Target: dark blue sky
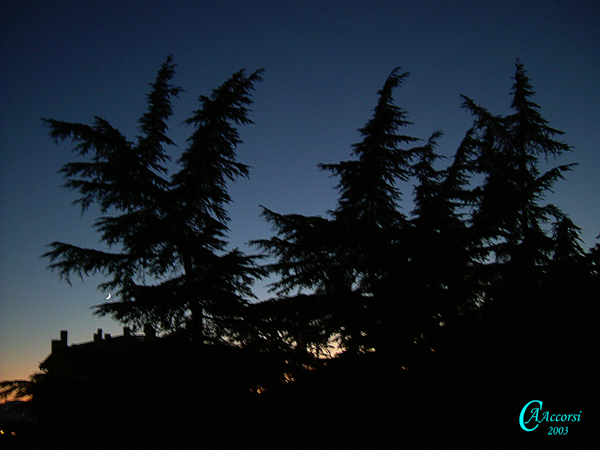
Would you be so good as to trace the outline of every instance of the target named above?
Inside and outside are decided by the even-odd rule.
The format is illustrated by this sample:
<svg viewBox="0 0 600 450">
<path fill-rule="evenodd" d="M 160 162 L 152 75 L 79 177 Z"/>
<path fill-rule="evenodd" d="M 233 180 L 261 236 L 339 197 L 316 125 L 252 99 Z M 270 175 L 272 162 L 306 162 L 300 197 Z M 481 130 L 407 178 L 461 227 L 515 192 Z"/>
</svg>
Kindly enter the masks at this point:
<svg viewBox="0 0 600 450">
<path fill-rule="evenodd" d="M 170 126 L 171 136 L 182 149 L 190 130 L 179 124 L 193 112 L 198 94 L 206 94 L 239 68 L 266 69 L 264 81 L 256 87 L 253 119 L 257 124 L 240 130 L 245 143 L 239 149 L 239 159 L 253 167 L 250 178 L 231 187 L 231 240 L 233 246 L 272 234 L 260 217 L 259 203 L 279 212 L 322 214 L 336 205 L 335 181 L 316 169 L 317 162 L 333 163 L 349 157 L 351 144 L 359 140 L 357 131 L 369 118 L 380 87 L 391 70 L 398 65 L 412 74 L 396 95 L 397 104 L 408 110 L 413 124 L 405 133 L 425 139 L 438 128 L 445 133 L 438 150 L 450 157 L 472 120 L 460 106 L 459 94 L 466 94 L 495 113 L 507 113 L 515 59 L 523 61 L 536 91 L 543 116 L 565 133 L 564 140 L 575 148 L 557 163 L 577 162 L 581 165 L 559 184 L 549 200 L 558 204 L 582 228 L 586 249 L 600 232 L 600 119 L 600 7 L 598 1 L 295 1 L 47 1 L 7 0 L 0 7 L 0 80 L 0 357 L 0 380 L 29 376 L 50 350 L 50 338 L 58 338 L 60 329 L 69 329 L 71 343 L 89 340 L 97 327 L 118 334 L 121 327 L 110 320 L 93 317 L 90 309 L 107 295 L 94 289 L 99 281 L 90 279 L 68 286 L 46 270 L 47 261 L 39 258 L 48 243 L 57 240 L 83 246 L 98 246 L 92 227 L 94 213 L 83 215 L 70 204 L 76 196 L 61 189 L 60 166 L 73 159 L 69 143 L 56 147 L 40 123 L 40 117 L 88 123 L 98 114 L 133 139 L 137 133 L 137 120 L 145 110 L 145 94 L 161 63 L 172 53 L 179 65 L 175 81 L 187 91 L 174 104 L 175 114 Z"/>
</svg>

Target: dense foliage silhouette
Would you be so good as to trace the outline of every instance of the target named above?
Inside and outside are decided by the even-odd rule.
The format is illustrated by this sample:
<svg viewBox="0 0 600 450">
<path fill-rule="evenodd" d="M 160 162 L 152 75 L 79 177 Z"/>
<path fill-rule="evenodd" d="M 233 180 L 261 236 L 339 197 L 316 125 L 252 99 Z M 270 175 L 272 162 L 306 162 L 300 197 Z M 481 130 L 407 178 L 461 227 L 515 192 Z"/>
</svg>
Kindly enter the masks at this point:
<svg viewBox="0 0 600 450">
<path fill-rule="evenodd" d="M 437 150 L 443 134 L 437 130 L 424 140 L 404 134 L 409 113 L 395 104 L 394 94 L 409 75 L 396 67 L 381 88 L 371 117 L 360 130 L 361 141 L 352 146 L 351 160 L 318 166 L 336 178 L 339 197 L 336 207 L 322 216 L 284 215 L 263 207 L 263 216 L 273 227 L 275 236 L 253 242 L 272 262 L 264 265 L 238 250 L 227 251 L 227 183 L 248 174 L 248 167 L 236 160 L 235 148 L 242 142 L 236 127 L 249 123 L 250 93 L 263 72 L 237 72 L 208 96 L 199 96 L 200 106 L 186 123 L 194 128 L 175 173 L 167 177 L 167 122 L 172 113 L 171 102 L 182 90 L 171 82 L 176 67 L 170 56 L 160 69 L 148 97 L 148 110 L 139 121 L 141 136 L 131 143 L 101 117 L 92 126 L 44 119 L 52 138 L 77 142 L 76 153 L 90 160 L 63 166 L 67 188 L 79 191 L 82 209 L 97 205 L 101 214 L 94 225 L 113 253 L 54 242 L 46 256 L 63 279 L 100 273 L 109 278 L 101 287 L 117 293 L 119 300 L 97 306 L 97 314 L 109 314 L 122 323 L 146 329 L 146 335 L 106 339 L 83 346 L 65 346 L 45 360 L 42 373 L 28 382 L 1 383 L 3 393 L 33 394 L 39 423 L 50 449 L 65 429 L 74 448 L 96 435 L 96 445 L 171 445 L 175 440 L 218 441 L 222 447 L 254 442 L 259 445 L 356 446 L 382 447 L 391 441 L 407 448 L 433 448 L 452 443 L 468 448 L 513 448 L 581 444 L 589 434 L 585 426 L 562 438 L 524 432 L 518 425 L 519 410 L 534 397 L 542 399 L 557 412 L 592 411 L 593 355 L 597 348 L 598 290 L 600 286 L 600 244 L 585 252 L 576 225 L 555 205 L 544 203 L 546 195 L 574 164 L 541 169 L 571 149 L 542 116 L 523 63 L 516 61 L 509 115 L 496 115 L 464 95 L 462 106 L 473 115 L 473 123 L 446 166 Z M 272 300 L 252 303 L 252 281 L 266 274 L 274 275 Z M 413 184 L 411 203 L 403 189 Z"/>
<path fill-rule="evenodd" d="M 75 152 L 84 157 L 91 153 L 91 162 L 67 163 L 61 171 L 67 180 L 65 187 L 80 192 L 78 201 L 84 210 L 97 203 L 102 214 L 94 224 L 101 238 L 114 252 L 82 248 L 69 244 L 53 242 L 45 255 L 53 263 L 49 266 L 69 282 L 72 274 L 84 276 L 98 272 L 110 278 L 100 287 L 114 293 L 119 300 L 98 305 L 96 314 L 110 314 L 118 321 L 142 328 L 146 323 L 166 332 L 186 330 L 199 342 L 235 335 L 235 325 L 248 298 L 252 297 L 251 284 L 262 272 L 255 264 L 256 256 L 245 255 L 238 249 L 226 251 L 228 217 L 225 207 L 231 200 L 227 192 L 227 182 L 248 174 L 248 166 L 236 161 L 235 149 L 241 142 L 236 126 L 250 123 L 248 106 L 254 83 L 261 80 L 261 69 L 247 76 L 244 71 L 237 72 L 208 96 L 199 96 L 200 106 L 185 123 L 195 127 L 178 162 L 179 170 L 168 179 L 165 163 L 169 160 L 164 147 L 174 143 L 167 135 L 167 121 L 172 113 L 171 101 L 182 89 L 170 83 L 176 66 L 170 56 L 162 66 L 147 98 L 148 109 L 139 120 L 140 135 L 135 142 L 129 141 L 103 119 L 97 117 L 93 126 L 44 119 L 52 137 L 58 140 L 70 139 L 78 143 Z"/>
</svg>

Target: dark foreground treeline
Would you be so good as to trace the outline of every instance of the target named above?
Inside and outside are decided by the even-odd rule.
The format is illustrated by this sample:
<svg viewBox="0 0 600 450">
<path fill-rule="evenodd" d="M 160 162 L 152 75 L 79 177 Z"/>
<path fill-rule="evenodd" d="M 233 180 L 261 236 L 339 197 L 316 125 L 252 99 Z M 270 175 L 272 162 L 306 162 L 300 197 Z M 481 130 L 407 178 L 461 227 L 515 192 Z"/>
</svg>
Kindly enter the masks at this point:
<svg viewBox="0 0 600 450">
<path fill-rule="evenodd" d="M 531 309 L 515 317 L 515 311 L 504 311 L 492 316 L 464 318 L 445 328 L 435 339 L 399 350 L 393 357 L 376 352 L 313 364 L 314 370 L 295 370 L 283 360 L 237 348 L 211 346 L 201 350 L 173 337 L 144 346 L 92 357 L 94 374 L 80 377 L 48 371 L 36 397 L 34 432 L 25 442 L 35 442 L 37 448 L 128 448 L 142 445 L 148 448 L 185 448 L 191 445 L 209 448 L 232 448 L 239 445 L 261 445 L 267 448 L 294 446 L 316 448 L 382 448 L 393 443 L 400 448 L 439 448 L 452 444 L 467 448 L 594 448 L 586 444 L 595 441 L 596 405 L 593 387 L 597 379 L 596 322 L 583 304 L 557 308 L 542 313 Z M 519 427 L 518 416 L 526 403 L 535 399 L 544 401 L 544 409 L 554 413 L 581 413 L 581 422 L 551 424 L 570 427 L 567 436 L 548 436 L 549 424 L 543 423 L 535 432 L 527 433 Z M 293 376 L 285 383 L 285 372 Z"/>
<path fill-rule="evenodd" d="M 171 84 L 175 66 L 170 57 L 162 66 L 148 96 L 148 109 L 139 121 L 140 137 L 130 142 L 101 117 L 92 126 L 44 119 L 54 139 L 76 141 L 75 152 L 88 159 L 63 166 L 67 187 L 79 192 L 81 208 L 99 207 L 96 229 L 111 251 L 93 250 L 55 241 L 46 255 L 63 279 L 102 272 L 107 278 L 102 286 L 119 300 L 99 305 L 96 310 L 132 327 L 156 329 L 158 338 L 125 340 L 85 352 L 73 346 L 45 361 L 44 373 L 29 384 L 37 409 L 37 433 L 50 441 L 85 439 L 85 445 L 147 443 L 217 442 L 226 445 L 269 442 L 283 446 L 295 441 L 312 447 L 368 445 L 377 448 L 387 444 L 426 449 L 453 443 L 482 448 L 573 444 L 589 434 L 594 360 L 596 356 L 600 246 L 584 251 L 577 226 L 557 206 L 544 203 L 544 197 L 573 165 L 541 168 L 571 149 L 541 115 L 523 65 L 516 63 L 510 115 L 496 115 L 464 96 L 463 105 L 475 118 L 450 163 L 441 168 L 437 151 L 438 131 L 425 141 L 400 133 L 409 124 L 406 111 L 394 104 L 393 93 L 408 75 L 395 69 L 383 85 L 371 118 L 361 130 L 362 140 L 353 146 L 353 160 L 319 166 L 338 178 L 339 202 L 326 216 L 281 215 L 264 207 L 264 216 L 273 226 L 276 236 L 253 242 L 265 255 L 249 255 L 227 248 L 227 183 L 248 174 L 248 167 L 236 160 L 235 149 L 241 142 L 237 126 L 249 123 L 250 94 L 263 72 L 238 72 L 208 96 L 199 96 L 200 106 L 186 123 L 194 128 L 178 161 L 179 171 L 168 176 L 167 121 L 172 114 L 171 101 L 182 89 Z M 539 400 L 554 413 L 582 413 L 580 422 L 569 424 L 568 435 L 548 436 L 548 423 L 529 433 L 519 426 L 519 412 L 530 400 Z M 275 276 L 272 301 L 252 304 L 252 282 L 269 274 Z M 410 214 L 403 213 L 401 187 L 409 181 L 414 187 Z M 320 359 L 334 348 L 336 359 Z M 272 263 L 260 265 L 260 257 L 267 255 Z"/>
</svg>

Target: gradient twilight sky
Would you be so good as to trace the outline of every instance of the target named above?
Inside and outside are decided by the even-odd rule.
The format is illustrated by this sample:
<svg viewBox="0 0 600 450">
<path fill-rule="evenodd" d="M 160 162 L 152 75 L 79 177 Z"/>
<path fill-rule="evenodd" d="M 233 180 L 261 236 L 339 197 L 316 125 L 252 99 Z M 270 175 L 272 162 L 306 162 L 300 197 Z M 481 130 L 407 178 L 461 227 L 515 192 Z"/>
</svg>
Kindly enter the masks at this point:
<svg viewBox="0 0 600 450">
<path fill-rule="evenodd" d="M 0 7 L 0 357 L 0 380 L 29 377 L 50 351 L 50 340 L 58 338 L 61 329 L 69 330 L 69 343 L 91 340 L 96 328 L 118 335 L 122 327 L 109 319 L 93 317 L 90 307 L 104 301 L 106 294 L 95 289 L 99 279 L 74 280 L 72 288 L 46 269 L 48 261 L 40 258 L 47 244 L 55 240 L 91 247 L 99 245 L 91 226 L 94 211 L 82 216 L 71 204 L 76 195 L 60 188 L 63 181 L 57 172 L 64 163 L 75 160 L 70 142 L 56 147 L 41 124 L 40 117 L 90 124 L 95 114 L 108 120 L 131 140 L 137 135 L 137 120 L 145 110 L 145 97 L 160 65 L 171 52 L 179 66 L 174 82 L 186 90 L 174 104 L 175 114 L 170 124 L 171 137 L 183 148 L 190 130 L 181 124 L 197 106 L 197 96 L 208 93 L 241 67 L 252 71 L 265 66 L 264 81 L 256 85 L 253 124 L 240 130 L 244 144 L 238 149 L 239 161 L 252 165 L 251 178 L 231 185 L 231 241 L 233 246 L 271 235 L 270 226 L 259 217 L 259 203 L 281 213 L 322 214 L 336 205 L 335 181 L 316 168 L 318 162 L 332 163 L 350 157 L 350 146 L 359 139 L 357 130 L 370 118 L 377 92 L 392 69 L 398 65 L 412 73 L 395 97 L 398 105 L 408 110 L 414 124 L 402 131 L 426 139 L 435 129 L 444 131 L 438 150 L 447 157 L 453 154 L 472 119 L 459 105 L 463 93 L 495 113 L 507 113 L 515 59 L 520 57 L 538 94 L 535 98 L 549 124 L 565 132 L 564 140 L 575 148 L 558 163 L 580 163 L 549 199 L 560 206 L 581 228 L 586 250 L 600 232 L 600 5 L 599 1 L 425 1 L 222 1 L 5 0 Z M 256 294 L 265 299 L 265 290 L 258 286 Z"/>
</svg>

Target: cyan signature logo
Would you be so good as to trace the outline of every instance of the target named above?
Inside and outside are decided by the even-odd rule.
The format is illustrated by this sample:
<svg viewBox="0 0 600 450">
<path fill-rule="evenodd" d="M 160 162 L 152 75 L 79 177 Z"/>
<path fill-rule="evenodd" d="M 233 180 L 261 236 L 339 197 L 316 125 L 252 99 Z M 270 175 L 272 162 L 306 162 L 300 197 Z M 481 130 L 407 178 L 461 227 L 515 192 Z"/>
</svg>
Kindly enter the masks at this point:
<svg viewBox="0 0 600 450">
<path fill-rule="evenodd" d="M 519 424 L 524 431 L 530 432 L 535 430 L 544 421 L 548 423 L 557 422 L 579 422 L 581 417 L 581 411 L 577 414 L 552 414 L 548 411 L 542 411 L 543 402 L 539 400 L 532 400 L 525 405 L 522 409 L 519 418 Z M 550 425 L 548 435 L 564 435 L 568 434 L 568 426 L 554 426 Z M 529 410 L 530 405 L 535 405 L 530 409 Z"/>
</svg>

